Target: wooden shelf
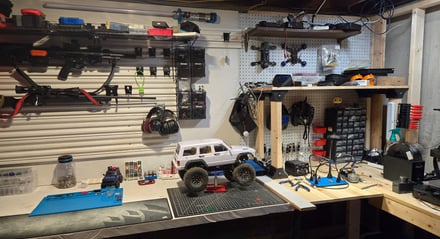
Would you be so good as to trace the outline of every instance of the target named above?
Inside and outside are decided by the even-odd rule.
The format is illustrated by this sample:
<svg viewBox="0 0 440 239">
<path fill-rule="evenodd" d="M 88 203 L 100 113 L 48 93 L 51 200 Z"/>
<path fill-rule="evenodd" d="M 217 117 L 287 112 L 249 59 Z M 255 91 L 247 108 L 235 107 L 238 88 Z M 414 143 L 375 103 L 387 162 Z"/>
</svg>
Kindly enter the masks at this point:
<svg viewBox="0 0 440 239">
<path fill-rule="evenodd" d="M 257 26 L 254 28 L 249 29 L 245 34 L 246 41 L 251 37 L 271 37 L 304 38 L 312 38 L 331 39 L 335 39 L 339 42 L 349 37 L 360 34 L 362 31 L 354 31 L 332 30 L 319 30 L 299 29 L 285 28 L 269 27 L 265 27 Z"/>
<path fill-rule="evenodd" d="M 281 92 L 278 94 L 271 94 L 273 95 L 277 95 L 282 98 L 287 91 L 311 91 L 334 90 L 356 90 L 359 96 L 364 97 L 370 97 L 376 94 L 385 94 L 387 98 L 401 98 L 405 95 L 403 94 L 410 88 L 406 85 L 402 85 L 398 86 L 317 86 L 283 87 L 260 87 L 251 89 L 255 92 L 260 92 L 269 94 L 273 92 Z"/>
<path fill-rule="evenodd" d="M 253 88 L 253 91 L 295 91 L 314 90 L 379 90 L 396 89 L 400 89 L 404 90 L 410 88 L 406 85 L 403 85 L 399 86 L 311 86 L 289 87 L 263 87 Z"/>
</svg>

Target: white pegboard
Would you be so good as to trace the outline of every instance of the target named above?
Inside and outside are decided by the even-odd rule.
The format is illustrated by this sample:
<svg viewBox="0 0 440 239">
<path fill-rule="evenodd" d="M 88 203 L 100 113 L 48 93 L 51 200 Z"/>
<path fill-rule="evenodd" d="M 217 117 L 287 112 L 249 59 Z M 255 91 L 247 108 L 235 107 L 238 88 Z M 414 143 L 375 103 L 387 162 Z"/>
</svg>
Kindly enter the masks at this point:
<svg viewBox="0 0 440 239">
<path fill-rule="evenodd" d="M 253 37 L 249 40 L 248 49 L 241 48 L 240 57 L 240 81 L 245 82 L 271 82 L 275 74 L 317 73 L 318 65 L 318 49 L 323 46 L 334 46 L 339 44 L 335 39 L 305 39 L 293 38 L 257 37 Z M 369 62 L 370 56 L 370 31 L 364 28 L 361 34 L 346 39 L 341 42 L 338 58 L 338 65 L 332 72 L 338 74 L 344 71 L 349 65 L 351 61 L 365 61 Z M 304 43 L 307 45 L 307 49 L 303 50 L 299 53 L 300 58 L 308 63 L 303 68 L 298 64 L 294 65 L 288 64 L 282 68 L 281 62 L 285 60 L 284 52 L 281 46 L 282 43 L 287 43 L 288 46 L 298 46 Z M 276 66 L 270 67 L 263 69 L 259 66 L 251 66 L 251 62 L 259 61 L 261 52 L 249 49 L 252 45 L 259 47 L 262 42 L 268 42 L 272 45 L 276 46 L 276 49 L 270 51 L 270 61 L 276 62 Z M 275 22 L 281 19 L 283 16 L 251 14 L 241 14 L 240 19 L 241 27 L 244 29 L 255 27 L 256 24 L 261 21 Z M 316 18 L 314 23 L 338 23 L 342 21 L 339 17 L 331 17 L 329 18 Z"/>
<path fill-rule="evenodd" d="M 337 39 L 313 39 L 261 37 L 253 37 L 249 41 L 249 50 L 242 48 L 240 54 L 240 80 L 242 83 L 247 82 L 262 82 L 271 83 L 275 74 L 318 73 L 318 49 L 323 46 L 334 45 L 338 44 Z M 340 90 L 336 91 L 328 90 L 291 91 L 286 94 L 282 102 L 290 112 L 291 105 L 295 102 L 304 100 L 306 96 L 308 101 L 315 109 L 315 113 L 313 125 L 324 125 L 324 120 L 325 108 L 332 107 L 333 98 L 337 96 L 343 98 L 343 106 L 353 106 L 353 104 L 360 104 L 360 106 L 365 107 L 365 101 L 359 98 L 356 92 L 351 90 Z M 338 59 L 338 66 L 331 72 L 337 74 L 341 73 L 349 66 L 351 61 L 363 61 L 370 62 L 370 50 L 371 32 L 364 27 L 361 34 L 343 40 L 340 44 Z M 293 65 L 289 64 L 283 67 L 279 64 L 285 60 L 283 50 L 281 44 L 285 42 L 289 46 L 298 46 L 304 43 L 307 44 L 307 49 L 301 51 L 299 55 L 301 59 L 307 62 L 306 66 L 302 68 L 299 64 Z M 276 66 L 263 69 L 259 66 L 251 66 L 251 62 L 258 61 L 260 58 L 259 51 L 250 50 L 251 45 L 260 46 L 263 41 L 269 42 L 271 45 L 275 45 L 276 49 L 270 51 L 270 61 L 276 61 Z M 251 28 L 261 21 L 276 22 L 286 15 L 277 15 L 241 14 L 240 19 L 241 29 Z M 288 127 L 282 131 L 283 145 L 294 143 L 304 145 L 307 143 L 302 138 L 304 126 L 294 126 L 289 122 Z M 345 21 L 338 17 L 329 17 L 325 18 L 315 18 L 315 23 L 323 24 L 328 23 L 339 23 Z M 265 144 L 270 149 L 270 130 L 265 127 Z M 269 98 L 265 103 L 265 119 L 270 112 L 269 105 Z M 251 134 L 251 143 L 256 135 Z M 355 19 L 344 18 L 350 21 Z"/>
<path fill-rule="evenodd" d="M 343 101 L 341 107 L 348 107 L 356 105 L 363 107 L 365 107 L 365 101 L 361 98 L 359 98 L 356 92 L 351 90 L 340 90 L 336 91 L 330 90 L 321 90 L 317 91 L 291 91 L 287 93 L 283 99 L 283 105 L 287 108 L 290 114 L 292 104 L 299 101 L 303 101 L 307 96 L 307 102 L 315 108 L 314 118 L 311 125 L 321 126 L 324 125 L 325 115 L 325 108 L 334 107 L 333 100 L 334 97 L 341 97 Z M 302 138 L 304 130 L 304 126 L 293 126 L 289 117 L 289 124 L 287 128 L 282 131 L 283 141 L 284 144 L 294 143 L 304 145 L 305 143 Z M 265 141 L 266 145 L 270 145 L 270 133 L 269 129 L 265 128 Z M 266 120 L 270 110 L 269 103 L 270 101 L 268 98 L 265 102 L 265 118 Z M 312 134 L 310 134 L 308 138 L 312 139 Z"/>
</svg>

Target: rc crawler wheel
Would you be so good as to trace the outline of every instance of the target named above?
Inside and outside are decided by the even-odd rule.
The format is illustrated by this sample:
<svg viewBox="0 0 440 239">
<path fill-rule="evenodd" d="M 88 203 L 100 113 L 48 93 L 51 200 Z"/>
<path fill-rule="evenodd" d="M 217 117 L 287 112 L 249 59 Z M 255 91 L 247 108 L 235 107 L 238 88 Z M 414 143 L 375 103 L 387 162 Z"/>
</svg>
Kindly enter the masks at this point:
<svg viewBox="0 0 440 239">
<path fill-rule="evenodd" d="M 232 170 L 230 169 L 226 169 L 225 171 L 224 169 L 224 174 L 225 178 L 231 182 L 234 182 L 235 181 L 233 175 Z"/>
<path fill-rule="evenodd" d="M 236 167 L 233 171 L 233 177 L 238 184 L 242 186 L 249 186 L 254 180 L 255 182 L 256 174 L 255 169 L 249 164 L 247 163 L 243 163 Z"/>
<path fill-rule="evenodd" d="M 178 173 L 180 178 L 183 179 L 186 172 L 185 170 L 179 170 Z"/>
<path fill-rule="evenodd" d="M 198 192 L 202 191 L 207 187 L 208 181 L 208 173 L 205 169 L 198 167 L 193 167 L 193 168 L 188 169 L 183 178 L 184 183 L 187 188 L 189 192 Z"/>
</svg>

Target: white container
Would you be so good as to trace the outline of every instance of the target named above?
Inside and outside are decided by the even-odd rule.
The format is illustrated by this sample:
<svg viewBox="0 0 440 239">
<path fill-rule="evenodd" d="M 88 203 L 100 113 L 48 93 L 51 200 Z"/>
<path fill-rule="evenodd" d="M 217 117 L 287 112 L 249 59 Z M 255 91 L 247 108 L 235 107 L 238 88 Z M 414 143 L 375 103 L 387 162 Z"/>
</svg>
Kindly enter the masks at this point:
<svg viewBox="0 0 440 239">
<path fill-rule="evenodd" d="M 14 169 L 6 169 L 0 171 L 0 196 L 20 194 L 29 193 L 33 191 L 36 184 L 34 180 L 35 178 L 31 168 L 16 168 Z"/>
</svg>

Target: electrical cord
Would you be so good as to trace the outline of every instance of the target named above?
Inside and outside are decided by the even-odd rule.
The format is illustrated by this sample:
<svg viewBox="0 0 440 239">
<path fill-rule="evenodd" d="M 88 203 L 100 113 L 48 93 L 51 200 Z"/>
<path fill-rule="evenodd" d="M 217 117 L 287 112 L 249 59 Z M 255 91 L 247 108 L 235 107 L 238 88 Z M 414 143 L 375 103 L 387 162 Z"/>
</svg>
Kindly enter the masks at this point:
<svg viewBox="0 0 440 239">
<path fill-rule="evenodd" d="M 428 203 L 425 201 L 419 199 L 420 202 L 426 206 L 432 209 L 432 210 L 439 211 L 440 211 L 440 208 L 438 207 L 433 206 L 432 204 Z"/>
<path fill-rule="evenodd" d="M 110 74 L 108 76 L 106 80 L 98 89 L 91 93 L 89 94 L 93 95 L 97 95 L 102 92 L 105 88 L 107 86 L 110 84 L 114 76 L 116 65 L 113 61 L 111 68 Z"/>
</svg>

